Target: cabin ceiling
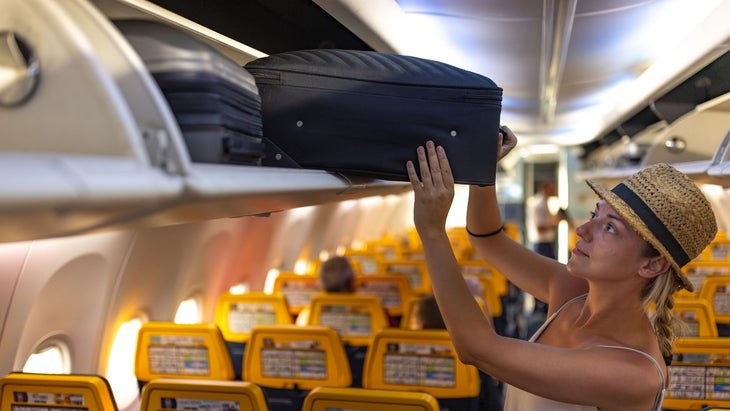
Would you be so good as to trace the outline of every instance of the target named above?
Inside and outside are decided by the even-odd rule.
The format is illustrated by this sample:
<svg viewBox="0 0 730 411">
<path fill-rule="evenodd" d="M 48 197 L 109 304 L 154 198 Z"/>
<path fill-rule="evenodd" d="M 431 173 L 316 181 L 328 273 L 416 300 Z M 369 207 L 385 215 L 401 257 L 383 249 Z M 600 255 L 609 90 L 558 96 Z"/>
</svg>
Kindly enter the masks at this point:
<svg viewBox="0 0 730 411">
<path fill-rule="evenodd" d="M 504 89 L 502 120 L 518 133 L 523 144 L 581 145 L 588 150 L 615 139 L 616 134 L 631 134 L 622 124 L 647 122 L 652 116 L 658 117 L 655 102 L 667 94 L 680 101 L 692 101 L 720 91 L 728 91 L 726 71 L 715 69 L 707 82 L 687 81 L 730 49 L 730 0 L 622 0 L 600 1 L 551 0 L 283 0 L 153 0 L 159 5 L 268 54 L 299 49 L 329 47 L 394 52 L 438 60 L 488 76 Z M 685 88 L 672 91 L 684 81 Z M 678 108 L 674 106 L 670 116 L 675 116 Z"/>
</svg>

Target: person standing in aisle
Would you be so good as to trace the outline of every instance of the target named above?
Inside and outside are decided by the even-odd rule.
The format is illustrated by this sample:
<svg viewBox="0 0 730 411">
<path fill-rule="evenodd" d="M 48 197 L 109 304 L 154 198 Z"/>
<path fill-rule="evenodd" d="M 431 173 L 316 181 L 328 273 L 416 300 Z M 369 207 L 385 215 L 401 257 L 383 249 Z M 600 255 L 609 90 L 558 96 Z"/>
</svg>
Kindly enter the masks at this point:
<svg viewBox="0 0 730 411">
<path fill-rule="evenodd" d="M 599 198 L 590 219 L 576 228 L 578 240 L 567 264 L 542 256 L 514 241 L 505 233 L 494 186 L 470 186 L 466 228 L 476 252 L 525 291 L 548 303 L 548 319 L 529 341 L 498 335 L 471 295 L 461 273 L 445 227 L 454 194 L 454 181 L 445 149 L 429 141 L 416 149 L 418 164 L 408 161 L 406 167 L 414 193 L 414 221 L 421 240 L 434 294 L 459 358 L 507 384 L 504 411 L 632 411 L 661 410 L 667 378 L 667 358 L 671 359 L 676 318 L 672 314 L 674 292 L 694 288 L 681 268 L 702 252 L 715 237 L 717 226 L 712 207 L 690 178 L 667 164 L 656 164 L 637 172 L 609 190 L 595 181 L 586 181 Z M 496 162 L 516 146 L 516 137 L 507 127 L 499 137 Z"/>
</svg>

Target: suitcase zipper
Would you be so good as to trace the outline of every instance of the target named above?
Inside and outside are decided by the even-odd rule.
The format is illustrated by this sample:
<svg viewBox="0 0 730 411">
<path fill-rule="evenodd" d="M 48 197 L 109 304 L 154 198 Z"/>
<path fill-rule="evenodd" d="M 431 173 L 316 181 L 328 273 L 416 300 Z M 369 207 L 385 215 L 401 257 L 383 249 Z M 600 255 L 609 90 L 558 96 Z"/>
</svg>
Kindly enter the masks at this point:
<svg viewBox="0 0 730 411">
<path fill-rule="evenodd" d="M 448 99 L 440 99 L 440 101 L 451 102 L 492 103 L 501 106 L 502 98 L 502 89 L 491 90 L 485 89 L 474 91 L 474 95 L 468 95 L 470 89 L 463 89 L 467 95 L 458 98 Z M 281 78 L 281 73 L 259 72 L 250 70 L 254 76 L 257 84 L 274 85 L 285 85 Z M 390 97 L 414 99 L 426 100 L 425 98 L 421 98 L 410 96 L 404 96 L 376 93 L 358 93 L 361 94 L 384 95 Z M 314 89 L 336 91 L 343 91 L 335 88 L 319 87 L 313 87 L 310 83 L 307 87 Z M 395 83 L 389 83 L 399 87 L 423 87 L 420 85 Z M 448 89 L 449 88 L 456 89 L 456 87 L 446 86 L 437 86 L 431 85 L 427 87 Z M 334 77 L 336 79 L 359 81 L 357 80 Z M 377 84 L 390 84 L 385 82 L 381 82 Z M 299 85 L 291 85 L 294 86 L 301 86 Z"/>
</svg>

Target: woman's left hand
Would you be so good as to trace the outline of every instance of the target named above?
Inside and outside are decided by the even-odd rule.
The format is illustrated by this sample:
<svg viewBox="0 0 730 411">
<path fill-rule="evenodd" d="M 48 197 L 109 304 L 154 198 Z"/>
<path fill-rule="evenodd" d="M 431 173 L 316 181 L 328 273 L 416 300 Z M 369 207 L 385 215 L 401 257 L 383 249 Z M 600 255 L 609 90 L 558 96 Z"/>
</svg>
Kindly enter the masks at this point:
<svg viewBox="0 0 730 411">
<path fill-rule="evenodd" d="M 437 232 L 444 232 L 446 219 L 454 197 L 454 181 L 450 166 L 444 149 L 440 146 L 436 147 L 432 141 L 427 141 L 425 148 L 419 145 L 417 152 L 421 180 L 419 180 L 413 161 L 408 161 L 406 166 L 409 178 L 415 195 L 414 210 L 414 221 L 417 230 L 422 237 L 427 234 Z"/>
</svg>

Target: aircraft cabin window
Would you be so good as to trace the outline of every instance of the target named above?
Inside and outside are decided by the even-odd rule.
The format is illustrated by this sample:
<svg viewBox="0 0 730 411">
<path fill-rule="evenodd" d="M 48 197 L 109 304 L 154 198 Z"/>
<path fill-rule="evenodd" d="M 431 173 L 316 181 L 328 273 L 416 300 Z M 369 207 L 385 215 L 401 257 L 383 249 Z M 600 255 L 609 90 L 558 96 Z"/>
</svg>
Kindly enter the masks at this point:
<svg viewBox="0 0 730 411">
<path fill-rule="evenodd" d="M 268 293 L 272 293 L 274 291 L 275 281 L 278 276 L 280 272 L 280 270 L 275 268 L 272 268 L 268 270 L 265 281 L 264 288 L 264 292 Z"/>
<path fill-rule="evenodd" d="M 296 261 L 294 268 L 294 272 L 298 274 L 306 274 L 312 271 L 311 270 L 311 269 L 309 261 L 302 259 L 300 259 Z"/>
<path fill-rule="evenodd" d="M 31 354 L 23 368 L 23 372 L 32 373 L 65 374 L 70 373 L 71 368 L 69 352 L 67 346 L 60 342 L 54 342 L 43 346 L 35 352 Z"/>
<path fill-rule="evenodd" d="M 249 292 L 250 288 L 248 284 L 245 284 L 241 283 L 230 287 L 229 290 L 230 293 L 236 295 L 241 295 Z"/>
<path fill-rule="evenodd" d="M 174 322 L 178 324 L 200 324 L 202 321 L 202 301 L 200 297 L 196 296 L 182 301 L 179 305 L 175 315 Z"/>
<path fill-rule="evenodd" d="M 139 331 L 144 321 L 142 318 L 135 318 L 122 324 L 115 337 L 110 354 L 106 376 L 112 390 L 119 409 L 125 409 L 139 398 L 139 388 L 134 370 L 136 345 Z"/>
</svg>

